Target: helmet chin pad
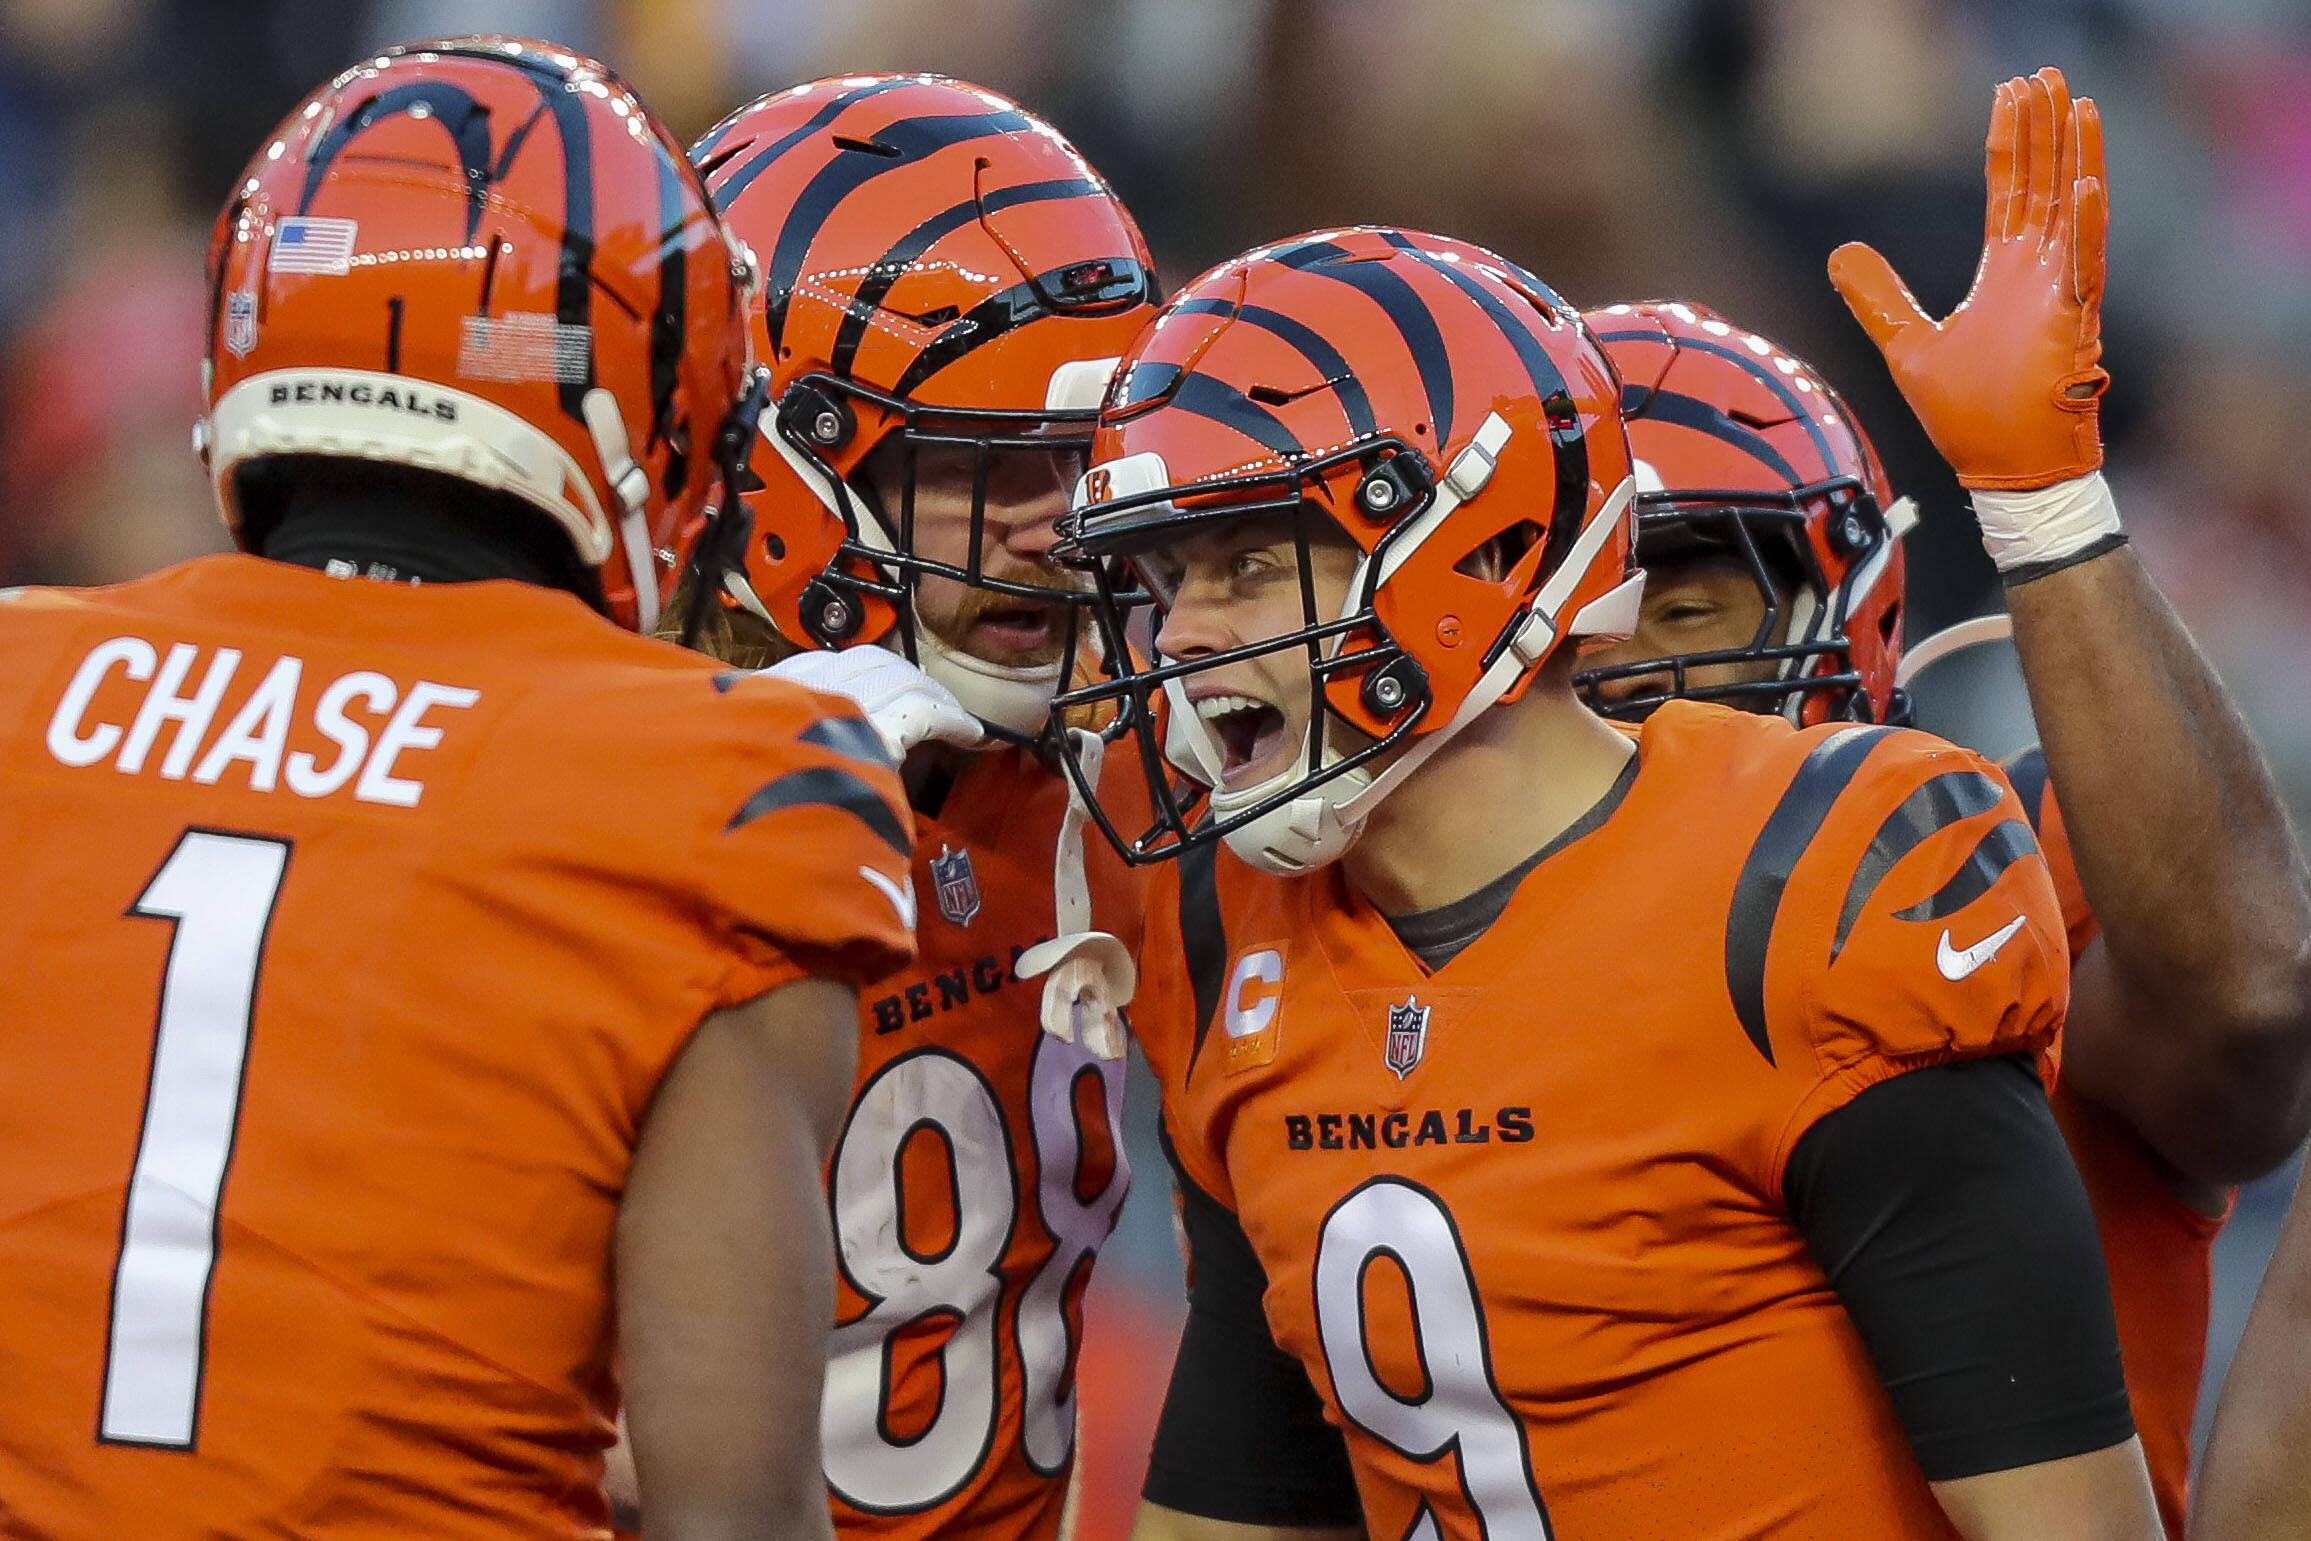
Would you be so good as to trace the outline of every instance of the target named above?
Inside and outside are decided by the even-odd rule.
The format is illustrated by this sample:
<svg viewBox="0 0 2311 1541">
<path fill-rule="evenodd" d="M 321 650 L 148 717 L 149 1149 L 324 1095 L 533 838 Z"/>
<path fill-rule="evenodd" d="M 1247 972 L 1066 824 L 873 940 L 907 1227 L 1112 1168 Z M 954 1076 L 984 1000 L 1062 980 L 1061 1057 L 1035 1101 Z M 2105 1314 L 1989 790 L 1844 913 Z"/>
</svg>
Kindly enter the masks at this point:
<svg viewBox="0 0 2311 1541">
<path fill-rule="evenodd" d="M 1237 857 L 1260 871 L 1289 876 L 1320 867 L 1338 859 L 1354 841 L 1368 810 L 1362 796 L 1372 786 L 1374 775 L 1366 768 L 1352 768 L 1226 833 L 1221 839 Z M 1166 754 L 1173 765 L 1207 786 L 1213 814 L 1222 818 L 1255 807 L 1303 779 L 1310 756 L 1309 736 L 1322 731 L 1323 713 L 1319 707 L 1301 736 L 1299 751 L 1272 776 L 1253 786 L 1231 790 L 1220 787 L 1223 756 L 1202 721 L 1196 716 L 1179 680 L 1164 685 L 1172 709 L 1168 715 Z M 1329 767 L 1341 758 L 1326 742 L 1320 762 Z"/>
<path fill-rule="evenodd" d="M 949 645 L 918 619 L 912 631 L 919 666 L 954 695 L 964 708 L 988 724 L 1016 737 L 1033 737 L 1044 729 L 1062 677 L 1063 660 L 1021 667 L 996 664 Z M 986 746 L 995 747 L 1000 741 L 990 738 Z"/>
</svg>

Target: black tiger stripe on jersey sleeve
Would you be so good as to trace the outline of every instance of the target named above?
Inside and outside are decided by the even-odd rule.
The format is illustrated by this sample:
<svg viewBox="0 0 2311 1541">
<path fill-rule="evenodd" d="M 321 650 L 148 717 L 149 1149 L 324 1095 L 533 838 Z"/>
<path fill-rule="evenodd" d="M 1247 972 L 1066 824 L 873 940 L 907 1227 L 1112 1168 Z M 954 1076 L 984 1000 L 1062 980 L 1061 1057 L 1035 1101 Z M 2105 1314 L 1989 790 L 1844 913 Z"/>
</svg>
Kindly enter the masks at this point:
<svg viewBox="0 0 2311 1541">
<path fill-rule="evenodd" d="M 1827 818 L 1833 805 L 1880 742 L 1895 730 L 1888 727 L 1854 727 L 1827 738 L 1810 752 L 1758 835 L 1737 879 L 1727 921 L 1725 960 L 1727 987 L 1737 1016 L 1748 1038 L 1769 1064 L 1775 1063 L 1765 1011 L 1765 975 L 1770 942 L 1791 873 Z"/>
<path fill-rule="evenodd" d="M 1955 874 L 1931 897 L 1896 913 L 1896 918 L 1909 921 L 1933 921 L 1954 915 L 1979 899 L 2015 861 L 2037 852 L 2037 844 L 2028 826 L 2020 819 L 2006 819 L 1987 832 Z"/>
<path fill-rule="evenodd" d="M 1191 1079 L 1214 1020 L 1225 981 L 1227 946 L 1217 890 L 1217 845 L 1207 844 L 1189 850 L 1179 858 L 1179 931 L 1195 1009 L 1195 1027 L 1184 1081 Z"/>
<path fill-rule="evenodd" d="M 2003 762 L 2002 768 L 2021 800 L 2033 830 L 2043 832 L 2043 805 L 2049 781 L 2049 774 L 2042 746 L 2034 744 Z"/>
<path fill-rule="evenodd" d="M 1891 868 L 1935 831 L 1995 808 L 2005 794 L 1995 779 L 1977 772 L 1961 771 L 1938 775 L 1914 791 L 1882 824 L 1851 878 L 1838 920 L 1830 955 L 1834 962 L 1875 889 Z"/>
<path fill-rule="evenodd" d="M 880 735 L 870 723 L 861 718 L 829 716 L 814 722 L 798 736 L 803 740 L 881 769 L 894 770 L 898 768 Z"/>
<path fill-rule="evenodd" d="M 837 767 L 821 766 L 786 773 L 759 789 L 733 814 L 723 833 L 728 834 L 758 819 L 788 808 L 810 805 L 833 807 L 856 817 L 902 857 L 912 856 L 913 842 L 907 823 L 869 783 Z"/>
</svg>

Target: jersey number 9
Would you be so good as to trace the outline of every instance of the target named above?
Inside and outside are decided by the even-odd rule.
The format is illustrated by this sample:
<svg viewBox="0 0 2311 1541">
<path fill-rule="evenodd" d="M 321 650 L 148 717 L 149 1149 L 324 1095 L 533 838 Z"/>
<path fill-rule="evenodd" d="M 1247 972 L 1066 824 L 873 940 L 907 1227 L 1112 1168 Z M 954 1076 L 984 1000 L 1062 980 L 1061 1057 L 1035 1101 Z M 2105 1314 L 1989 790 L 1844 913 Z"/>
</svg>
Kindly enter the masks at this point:
<svg viewBox="0 0 2311 1541">
<path fill-rule="evenodd" d="M 1552 1531 L 1531 1468 L 1524 1430 L 1493 1381 L 1484 1319 L 1471 1266 L 1450 1214 L 1437 1196 L 1417 1183 L 1378 1177 L 1357 1188 L 1332 1209 L 1321 1230 L 1314 1276 L 1318 1330 L 1339 1409 L 1359 1428 L 1412 1461 L 1431 1464 L 1452 1456 L 1459 1464 L 1459 1485 L 1488 1541 L 1550 1541 Z M 1384 1258 L 1402 1271 L 1411 1311 L 1411 1341 L 1427 1382 L 1418 1396 L 1407 1397 L 1383 1383 L 1375 1368 L 1365 1301 L 1367 1272 Z M 1439 1532 L 1434 1515 L 1423 1510 L 1405 1541 L 1433 1541 Z"/>
</svg>

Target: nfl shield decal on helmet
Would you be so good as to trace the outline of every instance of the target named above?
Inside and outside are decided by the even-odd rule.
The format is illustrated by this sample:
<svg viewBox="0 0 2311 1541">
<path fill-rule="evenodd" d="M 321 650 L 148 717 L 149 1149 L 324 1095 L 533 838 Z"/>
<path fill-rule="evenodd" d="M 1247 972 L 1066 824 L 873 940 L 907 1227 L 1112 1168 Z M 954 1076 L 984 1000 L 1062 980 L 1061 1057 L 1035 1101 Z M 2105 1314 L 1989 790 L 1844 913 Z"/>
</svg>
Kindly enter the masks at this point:
<svg viewBox="0 0 2311 1541">
<path fill-rule="evenodd" d="M 943 917 L 959 927 L 968 927 L 981 908 L 981 895 L 968 850 L 954 850 L 942 843 L 941 851 L 929 864 L 939 910 Z"/>
<path fill-rule="evenodd" d="M 223 341 L 225 346 L 235 357 L 246 357 L 254 348 L 257 336 L 257 301 L 254 292 L 243 290 L 229 296 Z"/>
<path fill-rule="evenodd" d="M 1386 1067 L 1402 1080 L 1417 1066 L 1423 1057 L 1431 1007 L 1419 1005 L 1416 998 L 1408 998 L 1407 1002 L 1389 1007 L 1384 1056 Z"/>
</svg>

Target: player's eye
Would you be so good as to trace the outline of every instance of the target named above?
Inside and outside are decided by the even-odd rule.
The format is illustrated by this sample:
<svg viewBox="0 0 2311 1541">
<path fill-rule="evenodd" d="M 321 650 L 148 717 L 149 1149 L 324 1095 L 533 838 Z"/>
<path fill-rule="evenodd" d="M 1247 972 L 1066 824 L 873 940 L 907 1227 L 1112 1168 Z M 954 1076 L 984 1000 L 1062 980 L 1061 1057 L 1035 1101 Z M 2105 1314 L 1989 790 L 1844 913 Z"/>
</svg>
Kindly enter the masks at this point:
<svg viewBox="0 0 2311 1541">
<path fill-rule="evenodd" d="M 1149 553 L 1132 559 L 1130 565 L 1132 571 L 1159 605 L 1168 608 L 1177 596 L 1185 577 L 1184 565 L 1171 553 Z"/>
</svg>

